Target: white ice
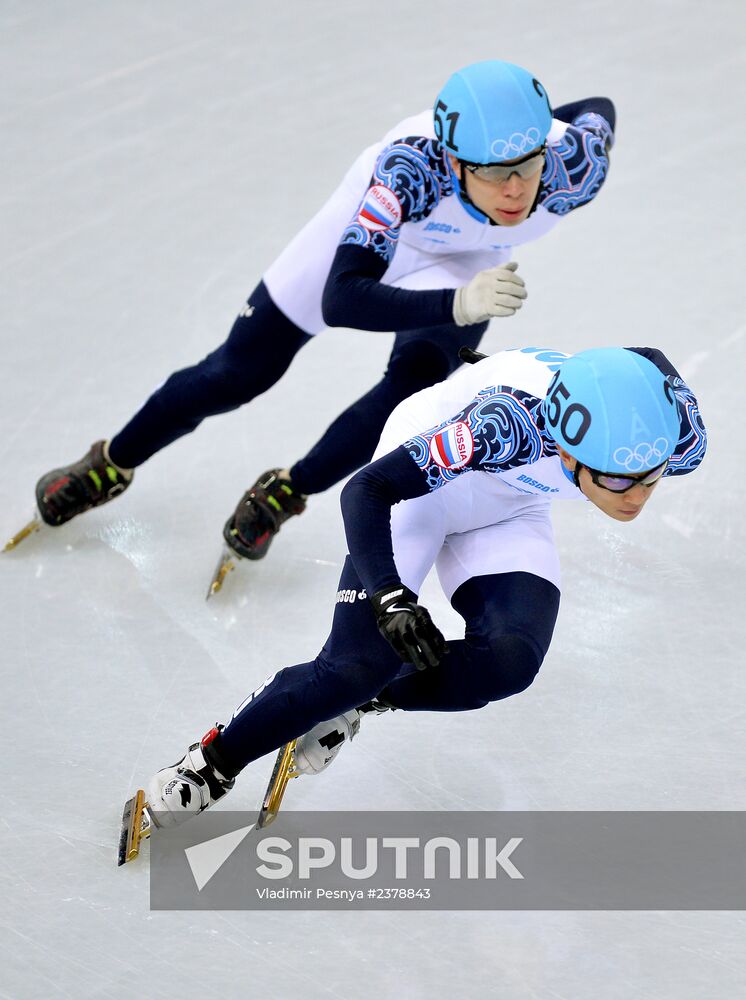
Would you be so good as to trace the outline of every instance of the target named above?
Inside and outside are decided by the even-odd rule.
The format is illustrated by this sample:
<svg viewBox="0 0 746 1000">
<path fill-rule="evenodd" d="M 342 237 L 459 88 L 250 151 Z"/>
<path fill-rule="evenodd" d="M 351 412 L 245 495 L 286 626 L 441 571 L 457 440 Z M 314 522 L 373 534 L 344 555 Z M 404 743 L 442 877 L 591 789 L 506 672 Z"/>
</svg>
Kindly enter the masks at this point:
<svg viewBox="0 0 746 1000">
<path fill-rule="evenodd" d="M 0 5 L 0 282 L 2 297 L 2 526 L 8 536 L 30 515 L 36 477 L 120 428 L 160 379 L 218 345 L 268 262 L 327 196 L 356 152 L 408 114 L 425 108 L 454 67 L 499 56 L 533 68 L 557 104 L 596 93 L 613 97 L 620 117 L 610 179 L 600 198 L 518 257 L 531 296 L 520 315 L 492 324 L 487 349 L 534 343 L 571 350 L 602 344 L 659 345 L 680 367 L 699 395 L 712 442 L 704 467 L 693 476 L 663 485 L 639 522 L 624 527 L 573 504 L 556 513 L 566 588 L 554 645 L 530 691 L 478 713 L 449 716 L 399 713 L 373 721 L 326 775 L 290 786 L 291 807 L 326 809 L 743 809 L 745 754 L 743 438 L 744 316 L 744 7 L 738 0 L 642 0 L 557 3 L 472 0 L 467 4 L 241 3 L 4 0 Z M 0 558 L 3 616 L 0 782 L 0 999 L 169 998 L 495 997 L 504 1000 L 701 1000 L 746 994 L 743 913 L 150 913 L 147 857 L 118 871 L 114 851 L 123 799 L 158 767 L 170 762 L 277 667 L 313 657 L 325 637 L 344 548 L 336 489 L 315 499 L 303 519 L 286 527 L 265 563 L 243 568 L 219 600 L 203 601 L 225 518 L 257 472 L 298 458 L 340 410 L 376 381 L 390 347 L 390 336 L 337 330 L 317 338 L 273 391 L 240 412 L 210 421 L 143 467 L 127 497 Z M 246 770 L 231 800 L 234 808 L 254 808 L 267 778 L 268 759 Z M 459 624 L 433 584 L 423 600 L 452 632 Z"/>
</svg>

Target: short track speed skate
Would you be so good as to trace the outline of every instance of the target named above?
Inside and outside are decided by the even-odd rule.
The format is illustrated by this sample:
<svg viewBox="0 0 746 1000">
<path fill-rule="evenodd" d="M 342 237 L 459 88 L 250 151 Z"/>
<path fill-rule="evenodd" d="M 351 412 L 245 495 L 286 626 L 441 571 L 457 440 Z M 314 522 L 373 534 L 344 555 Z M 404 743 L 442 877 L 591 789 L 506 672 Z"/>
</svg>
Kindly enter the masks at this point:
<svg viewBox="0 0 746 1000">
<path fill-rule="evenodd" d="M 291 480 L 277 468 L 264 473 L 242 497 L 236 509 L 225 525 L 223 532 L 225 543 L 207 592 L 207 600 L 220 591 L 227 576 L 241 559 L 258 560 L 265 556 L 272 540 L 286 520 L 303 512 L 306 506 L 306 498 L 293 487 Z"/>
<path fill-rule="evenodd" d="M 125 491 L 133 480 L 134 472 L 114 465 L 108 455 L 108 442 L 102 440 L 94 443 L 83 458 L 69 466 L 56 469 L 41 477 L 36 486 L 37 510 L 30 522 L 8 541 L 2 551 L 10 551 L 44 525 L 59 527 L 84 512 L 108 502 Z"/>
<path fill-rule="evenodd" d="M 140 788 L 131 799 L 127 800 L 124 807 L 118 848 L 117 863 L 119 867 L 139 856 L 140 843 L 150 835 L 153 824 L 149 813 L 144 791 Z"/>
<path fill-rule="evenodd" d="M 286 744 L 279 750 L 257 820 L 257 828 L 267 827 L 277 817 L 288 783 L 291 779 L 307 774 L 317 774 L 326 769 L 336 757 L 345 743 L 350 741 L 359 733 L 361 717 L 370 712 L 379 714 L 389 709 L 376 702 L 370 702 L 358 709 L 350 711 L 329 721 L 321 723 L 304 735 Z"/>
<path fill-rule="evenodd" d="M 175 764 L 158 771 L 149 782 L 147 789 L 140 789 L 125 803 L 118 846 L 118 866 L 122 865 L 137 858 L 142 840 L 149 837 L 154 829 L 177 826 L 208 808 L 234 788 L 235 777 L 226 777 L 218 767 L 227 770 L 213 744 L 223 727 L 215 726 L 199 742 L 190 746 L 184 756 Z"/>
</svg>

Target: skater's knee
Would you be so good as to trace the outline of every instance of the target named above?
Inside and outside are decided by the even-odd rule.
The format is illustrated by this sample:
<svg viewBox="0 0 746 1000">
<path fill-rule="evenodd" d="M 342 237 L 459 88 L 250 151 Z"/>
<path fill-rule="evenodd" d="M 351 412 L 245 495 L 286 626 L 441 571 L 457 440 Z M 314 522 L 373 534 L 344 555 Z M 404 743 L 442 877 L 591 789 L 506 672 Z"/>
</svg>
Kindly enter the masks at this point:
<svg viewBox="0 0 746 1000">
<path fill-rule="evenodd" d="M 395 660 L 388 662 L 388 657 L 367 657 L 363 651 L 356 651 L 355 655 L 347 656 L 334 655 L 325 650 L 317 658 L 317 666 L 320 674 L 324 675 L 325 683 L 331 683 L 336 693 L 339 704 L 356 706 L 375 697 L 400 669 L 400 663 Z"/>
<path fill-rule="evenodd" d="M 419 340 L 403 344 L 394 351 L 384 378 L 409 394 L 434 384 L 445 379 L 453 368 L 447 355 L 441 347 L 433 342 Z"/>
<path fill-rule="evenodd" d="M 191 369 L 175 373 L 164 385 L 165 393 L 172 397 L 175 390 L 183 395 L 186 404 L 191 407 L 199 400 L 203 406 L 214 412 L 225 412 L 244 404 L 273 385 L 276 380 L 274 371 L 261 365 L 255 368 L 239 357 L 224 344 Z"/>
<path fill-rule="evenodd" d="M 525 691 L 531 684 L 538 673 L 541 662 L 532 646 L 518 635 L 503 635 L 491 638 L 486 647 L 481 652 L 482 667 L 477 684 L 479 696 L 487 702 L 499 700 Z"/>
<path fill-rule="evenodd" d="M 209 397 L 215 405 L 224 410 L 233 409 L 248 401 L 264 389 L 256 383 L 262 380 L 252 380 L 248 379 L 242 365 L 236 363 L 228 351 L 216 353 L 206 360 L 195 373 L 196 377 L 195 392 L 197 396 Z"/>
</svg>

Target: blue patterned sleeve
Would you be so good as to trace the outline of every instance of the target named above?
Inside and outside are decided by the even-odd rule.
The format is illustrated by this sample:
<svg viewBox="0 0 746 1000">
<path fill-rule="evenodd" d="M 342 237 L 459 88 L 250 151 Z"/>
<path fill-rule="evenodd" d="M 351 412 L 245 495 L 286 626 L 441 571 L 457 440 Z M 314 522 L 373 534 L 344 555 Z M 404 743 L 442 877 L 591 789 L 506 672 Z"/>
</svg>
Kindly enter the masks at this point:
<svg viewBox="0 0 746 1000">
<path fill-rule="evenodd" d="M 614 104 L 608 97 L 591 97 L 568 103 L 553 108 L 553 118 L 572 125 L 582 115 L 594 113 L 604 119 L 613 134 L 616 129 L 616 110 Z M 611 145 L 611 139 L 608 144 Z"/>
<path fill-rule="evenodd" d="M 377 159 L 369 186 L 353 218 L 343 233 L 340 244 L 372 248 L 388 266 L 394 255 L 401 225 L 410 221 L 419 221 L 430 214 L 444 195 L 451 193 L 452 181 L 443 150 L 436 140 L 423 137 L 410 137 L 397 140 L 384 148 Z"/>
<path fill-rule="evenodd" d="M 521 391 L 499 386 L 485 389 L 460 413 L 430 430 L 407 441 L 403 446 L 425 476 L 429 492 L 439 488 L 470 469 L 497 473 L 534 462 L 547 453 L 548 442 L 536 426 L 540 399 Z"/>
<path fill-rule="evenodd" d="M 707 447 L 707 434 L 695 395 L 680 377 L 673 377 L 669 379 L 673 386 L 678 405 L 680 420 L 680 432 L 679 441 L 664 475 L 669 476 L 684 475 L 694 470 L 702 463 Z"/>
<path fill-rule="evenodd" d="M 411 439 L 357 473 L 342 490 L 341 504 L 350 554 L 361 580 L 370 594 L 399 581 L 393 553 L 390 525 L 390 508 L 402 500 L 422 496 L 444 485 L 470 469 L 498 472 L 535 461 L 554 447 L 537 427 L 537 414 L 540 400 L 524 392 L 500 386 L 483 390 L 458 415 Z"/>
<path fill-rule="evenodd" d="M 607 176 L 609 164 L 609 150 L 613 142 L 612 128 L 605 118 L 593 111 L 579 116 L 567 128 L 561 140 L 547 148 L 546 164 L 542 177 L 542 192 L 538 202 L 555 215 L 564 215 L 577 208 L 588 203 L 596 196 Z"/>
<path fill-rule="evenodd" d="M 641 355 L 654 363 L 659 370 L 666 376 L 675 394 L 680 418 L 680 427 L 679 440 L 665 473 L 666 476 L 682 475 L 692 471 L 699 466 L 705 454 L 707 446 L 707 434 L 695 395 L 682 378 L 670 359 L 658 348 L 646 347 L 631 347 L 627 349 Z"/>
</svg>

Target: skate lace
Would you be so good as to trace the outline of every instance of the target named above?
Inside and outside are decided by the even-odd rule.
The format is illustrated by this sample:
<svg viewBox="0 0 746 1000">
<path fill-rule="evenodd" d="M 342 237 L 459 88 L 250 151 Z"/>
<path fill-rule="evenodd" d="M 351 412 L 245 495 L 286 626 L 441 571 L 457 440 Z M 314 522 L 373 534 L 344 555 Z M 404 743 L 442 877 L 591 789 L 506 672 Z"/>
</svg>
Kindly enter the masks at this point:
<svg viewBox="0 0 746 1000">
<path fill-rule="evenodd" d="M 54 491 L 48 490 L 46 498 L 48 506 L 64 510 L 80 507 L 84 509 L 90 503 L 95 503 L 103 497 L 112 497 L 126 488 L 126 484 L 113 466 L 102 461 L 100 465 L 91 463 L 74 470 L 60 480 L 61 485 Z"/>
<path fill-rule="evenodd" d="M 301 495 L 295 491 L 289 481 L 277 478 L 268 485 L 268 487 L 255 490 L 249 492 L 250 497 L 265 506 L 269 506 L 276 513 L 284 513 L 289 516 L 299 513 L 305 508 L 305 501 Z"/>
</svg>

